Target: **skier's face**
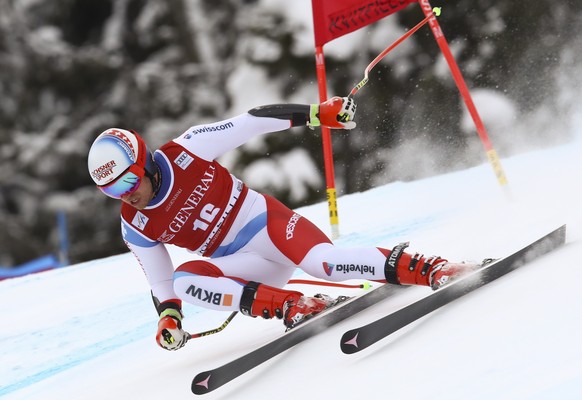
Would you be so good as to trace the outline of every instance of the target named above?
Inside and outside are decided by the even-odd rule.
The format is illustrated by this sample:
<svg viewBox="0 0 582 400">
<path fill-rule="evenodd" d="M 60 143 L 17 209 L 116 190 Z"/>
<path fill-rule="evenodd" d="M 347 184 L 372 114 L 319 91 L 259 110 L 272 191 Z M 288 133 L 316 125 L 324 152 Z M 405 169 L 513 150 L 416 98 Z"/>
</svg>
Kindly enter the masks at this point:
<svg viewBox="0 0 582 400">
<path fill-rule="evenodd" d="M 151 179 L 144 177 L 141 182 L 138 188 L 133 192 L 122 196 L 121 199 L 124 202 L 139 210 L 144 209 L 151 200 L 154 195 Z"/>
</svg>

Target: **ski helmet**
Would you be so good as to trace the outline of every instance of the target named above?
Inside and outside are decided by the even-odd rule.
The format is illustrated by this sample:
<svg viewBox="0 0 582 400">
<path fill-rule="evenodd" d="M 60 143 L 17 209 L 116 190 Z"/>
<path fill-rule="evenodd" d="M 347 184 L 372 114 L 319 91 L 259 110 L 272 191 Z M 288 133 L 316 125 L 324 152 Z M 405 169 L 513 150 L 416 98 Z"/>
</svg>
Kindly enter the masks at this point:
<svg viewBox="0 0 582 400">
<path fill-rule="evenodd" d="M 109 196 L 118 199 L 122 196 L 137 190 L 144 176 L 148 176 L 152 181 L 157 169 L 152 155 L 144 141 L 136 132 L 115 128 L 110 128 L 100 134 L 93 143 L 88 153 L 88 165 L 89 173 L 99 189 Z"/>
</svg>

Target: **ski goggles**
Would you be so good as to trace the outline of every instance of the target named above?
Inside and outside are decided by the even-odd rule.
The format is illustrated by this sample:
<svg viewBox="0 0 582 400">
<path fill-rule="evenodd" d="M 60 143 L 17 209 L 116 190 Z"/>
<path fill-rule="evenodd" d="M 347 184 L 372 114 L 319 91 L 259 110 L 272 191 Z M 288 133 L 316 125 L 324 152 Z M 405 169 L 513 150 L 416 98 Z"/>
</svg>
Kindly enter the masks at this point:
<svg viewBox="0 0 582 400">
<path fill-rule="evenodd" d="M 113 181 L 103 186 L 96 186 L 106 195 L 115 199 L 121 199 L 122 196 L 135 192 L 139 187 L 144 176 L 145 172 L 143 169 L 134 164 L 133 164 L 121 175 Z"/>
</svg>

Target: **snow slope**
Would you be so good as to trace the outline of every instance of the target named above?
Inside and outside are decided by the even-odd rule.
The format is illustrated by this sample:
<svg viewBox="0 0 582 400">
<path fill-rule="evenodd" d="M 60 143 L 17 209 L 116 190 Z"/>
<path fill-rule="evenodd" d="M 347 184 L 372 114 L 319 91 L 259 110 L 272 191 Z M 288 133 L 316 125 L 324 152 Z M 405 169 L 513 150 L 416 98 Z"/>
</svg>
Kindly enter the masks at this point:
<svg viewBox="0 0 582 400">
<path fill-rule="evenodd" d="M 204 398 L 213 399 L 316 399 L 320 398 L 467 399 L 582 399 L 582 296 L 579 291 L 582 280 L 582 213 L 579 208 L 582 195 L 582 140 L 565 145 L 501 160 L 509 181 L 510 194 L 501 190 L 488 164 L 460 172 L 409 183 L 396 183 L 339 199 L 341 237 L 337 246 L 392 246 L 401 241 L 411 241 L 411 250 L 458 260 L 502 256 L 564 223 L 568 223 L 567 245 L 553 254 L 543 257 L 424 318 L 361 353 L 349 356 L 341 354 L 338 343 L 342 332 L 380 316 L 431 292 L 426 288 L 410 288 L 345 321 L 246 374 Z M 237 316 L 223 332 L 191 342 L 179 352 L 165 352 L 155 345 L 156 318 L 145 279 L 130 253 L 65 268 L 0 282 L 0 314 L 3 320 L 0 331 L 0 399 L 191 399 L 190 382 L 195 373 L 220 365 L 283 333 L 281 321 L 268 321 Z M 219 326 L 227 315 L 186 306 L 185 329 L 195 332 Z M 326 204 L 319 204 L 299 210 L 328 231 Z M 355 294 L 359 291 L 300 286 L 308 293 L 323 292 Z M 177 250 L 172 253 L 177 262 L 190 256 Z"/>
</svg>

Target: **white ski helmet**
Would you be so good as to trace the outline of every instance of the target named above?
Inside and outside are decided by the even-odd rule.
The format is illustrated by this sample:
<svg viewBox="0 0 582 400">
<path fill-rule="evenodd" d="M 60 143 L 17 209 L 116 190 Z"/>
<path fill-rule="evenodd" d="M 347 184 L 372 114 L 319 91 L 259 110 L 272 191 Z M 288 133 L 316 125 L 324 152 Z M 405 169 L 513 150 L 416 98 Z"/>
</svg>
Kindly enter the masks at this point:
<svg viewBox="0 0 582 400">
<path fill-rule="evenodd" d="M 136 132 L 117 128 L 110 128 L 100 134 L 93 143 L 88 153 L 88 167 L 90 175 L 97 186 L 107 195 L 114 198 L 119 198 L 124 194 L 136 190 L 144 176 L 148 176 L 152 181 L 157 169 L 153 157 L 145 142 Z"/>
</svg>

